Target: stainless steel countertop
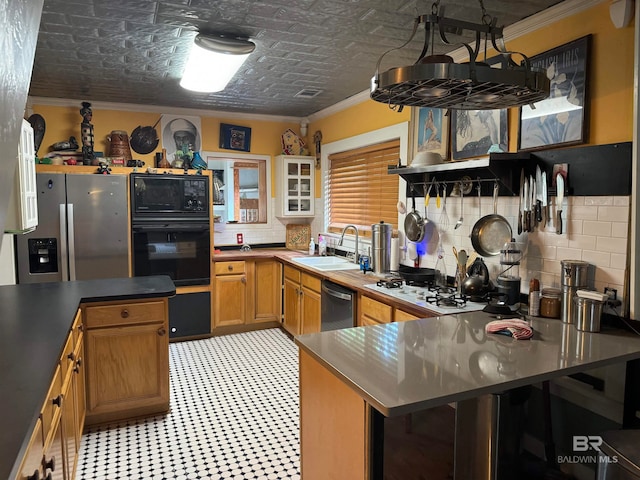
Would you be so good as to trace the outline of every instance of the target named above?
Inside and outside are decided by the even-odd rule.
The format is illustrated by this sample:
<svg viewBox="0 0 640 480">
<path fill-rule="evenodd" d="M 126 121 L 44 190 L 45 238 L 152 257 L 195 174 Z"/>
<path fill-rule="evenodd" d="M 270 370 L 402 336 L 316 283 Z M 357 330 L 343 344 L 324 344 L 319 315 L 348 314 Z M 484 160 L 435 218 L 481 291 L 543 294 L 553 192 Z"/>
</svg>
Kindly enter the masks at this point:
<svg viewBox="0 0 640 480">
<path fill-rule="evenodd" d="M 597 333 L 579 332 L 573 324 L 565 324 L 557 320 L 533 318 L 534 337 L 529 340 L 515 340 L 510 337 L 485 333 L 484 326 L 493 319 L 483 311 L 456 315 L 434 317 L 420 320 L 354 328 L 298 336 L 294 339 L 301 349 L 308 353 L 341 379 L 384 416 L 395 416 L 510 389 L 619 362 L 640 358 L 640 337 L 615 330 Z"/>
</svg>

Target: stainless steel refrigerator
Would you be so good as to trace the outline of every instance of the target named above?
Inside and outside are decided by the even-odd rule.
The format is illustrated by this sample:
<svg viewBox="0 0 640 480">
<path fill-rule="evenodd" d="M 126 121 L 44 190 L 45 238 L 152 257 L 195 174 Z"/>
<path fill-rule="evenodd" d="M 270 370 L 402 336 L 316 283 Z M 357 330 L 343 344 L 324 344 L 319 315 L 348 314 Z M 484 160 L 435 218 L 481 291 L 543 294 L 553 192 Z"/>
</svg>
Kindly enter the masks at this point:
<svg viewBox="0 0 640 480">
<path fill-rule="evenodd" d="M 117 175 L 37 173 L 39 225 L 33 233 L 16 236 L 16 252 L 18 276 L 18 283 L 31 283 L 125 277 L 129 277 L 129 239 L 127 189 L 127 175 Z"/>
</svg>

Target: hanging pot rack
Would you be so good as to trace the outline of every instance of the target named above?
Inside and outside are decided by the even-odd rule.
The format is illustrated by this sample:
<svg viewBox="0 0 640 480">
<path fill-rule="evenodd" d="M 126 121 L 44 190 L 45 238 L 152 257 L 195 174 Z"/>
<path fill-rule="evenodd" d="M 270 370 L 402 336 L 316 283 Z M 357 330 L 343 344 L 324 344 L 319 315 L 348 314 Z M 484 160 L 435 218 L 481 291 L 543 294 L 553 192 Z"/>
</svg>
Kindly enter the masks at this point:
<svg viewBox="0 0 640 480">
<path fill-rule="evenodd" d="M 482 11 L 482 23 L 478 24 L 445 17 L 444 8 L 438 0 L 432 6 L 432 14 L 416 16 L 410 38 L 402 46 L 385 51 L 377 62 L 375 73 L 371 81 L 371 98 L 399 111 L 405 106 L 460 109 L 467 110 L 500 109 L 532 104 L 548 97 L 550 92 L 550 82 L 543 70 L 532 67 L 527 56 L 521 53 L 507 50 L 504 41 L 502 27 L 497 27 L 497 18 L 488 15 L 484 7 L 483 0 L 479 0 Z M 420 56 L 414 65 L 392 68 L 380 74 L 381 60 L 389 53 L 403 48 L 411 42 L 421 24 L 425 25 L 425 42 Z M 475 32 L 475 45 L 460 43 L 469 53 L 469 62 L 464 64 L 454 63 L 452 58 L 446 55 L 433 55 L 436 28 L 444 45 L 455 45 L 448 37 L 449 33 L 459 34 L 465 31 Z M 502 68 L 493 68 L 478 59 L 481 45 L 484 44 L 485 61 L 488 43 L 502 58 Z M 522 58 L 519 65 L 512 59 L 513 54 Z"/>
</svg>

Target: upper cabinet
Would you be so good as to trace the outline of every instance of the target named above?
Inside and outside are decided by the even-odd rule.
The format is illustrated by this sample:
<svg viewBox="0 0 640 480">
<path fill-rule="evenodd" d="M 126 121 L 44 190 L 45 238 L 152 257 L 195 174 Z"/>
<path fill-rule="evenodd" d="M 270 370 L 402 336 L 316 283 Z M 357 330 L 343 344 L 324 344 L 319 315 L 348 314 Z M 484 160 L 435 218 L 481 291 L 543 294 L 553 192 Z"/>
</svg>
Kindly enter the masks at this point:
<svg viewBox="0 0 640 480">
<path fill-rule="evenodd" d="M 38 224 L 37 191 L 36 184 L 35 156 L 34 141 L 34 131 L 28 121 L 22 120 L 20 142 L 18 150 L 18 162 L 15 171 L 15 178 L 13 192 L 10 198 L 7 221 L 5 227 L 5 233 L 27 233 L 35 229 Z"/>
<path fill-rule="evenodd" d="M 315 181 L 315 158 L 310 156 L 295 156 L 281 155 L 276 158 L 276 217 L 314 217 Z"/>
</svg>

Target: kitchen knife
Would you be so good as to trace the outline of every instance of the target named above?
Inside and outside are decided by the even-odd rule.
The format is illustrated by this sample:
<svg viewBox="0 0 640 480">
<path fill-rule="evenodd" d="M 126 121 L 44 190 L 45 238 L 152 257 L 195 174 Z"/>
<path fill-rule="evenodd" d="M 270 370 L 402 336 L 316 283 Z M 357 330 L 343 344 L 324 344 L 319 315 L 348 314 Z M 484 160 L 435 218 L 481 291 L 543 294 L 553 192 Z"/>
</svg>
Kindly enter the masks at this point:
<svg viewBox="0 0 640 480">
<path fill-rule="evenodd" d="M 556 177 L 556 186 L 557 190 L 556 203 L 557 216 L 556 225 L 556 234 L 563 234 L 562 213 L 563 204 L 564 196 L 564 178 L 561 173 L 558 173 Z"/>
<path fill-rule="evenodd" d="M 529 207 L 529 188 L 528 179 L 525 177 L 523 190 L 524 194 L 523 207 L 524 212 L 523 217 L 523 231 L 528 231 L 529 225 L 530 216 Z"/>
<path fill-rule="evenodd" d="M 539 165 L 537 165 L 536 168 L 536 223 L 542 223 L 542 172 Z"/>
<path fill-rule="evenodd" d="M 549 219 L 548 199 L 547 186 L 547 180 L 546 171 L 542 173 L 542 191 L 541 195 L 542 207 L 544 209 L 544 213 L 543 226 L 545 226 Z"/>
<path fill-rule="evenodd" d="M 530 217 L 529 231 L 534 231 L 536 226 L 536 182 L 532 174 L 529 179 L 530 201 L 529 205 L 531 210 Z"/>
<path fill-rule="evenodd" d="M 523 212 L 524 190 L 524 169 L 521 170 L 520 181 L 519 200 L 518 221 L 517 230 L 518 234 L 521 234 L 523 230 Z"/>
</svg>

